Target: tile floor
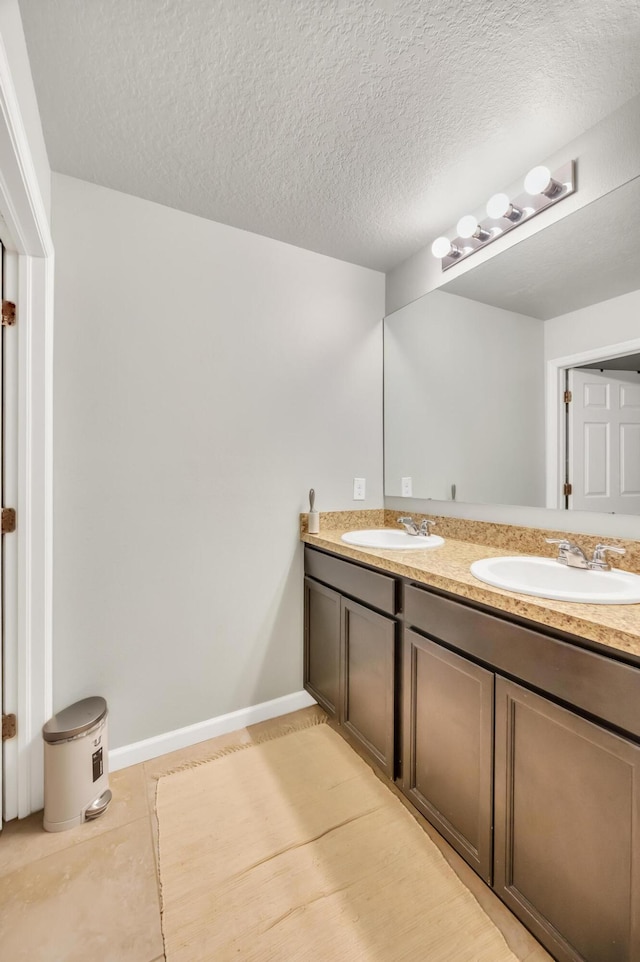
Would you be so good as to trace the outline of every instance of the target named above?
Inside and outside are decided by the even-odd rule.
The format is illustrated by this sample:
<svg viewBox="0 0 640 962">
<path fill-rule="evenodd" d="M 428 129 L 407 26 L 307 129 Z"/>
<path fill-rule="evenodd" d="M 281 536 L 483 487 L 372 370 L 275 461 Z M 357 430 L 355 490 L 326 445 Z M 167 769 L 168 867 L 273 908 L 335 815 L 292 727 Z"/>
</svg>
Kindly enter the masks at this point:
<svg viewBox="0 0 640 962">
<path fill-rule="evenodd" d="M 85 962 L 91 958 L 103 962 L 157 962 L 164 959 L 156 862 L 155 786 L 159 776 L 184 762 L 206 758 L 228 745 L 249 743 L 265 735 L 282 733 L 301 718 L 323 713 L 317 708 L 309 708 L 124 769 L 109 776 L 114 799 L 103 817 L 62 833 L 46 833 L 42 828 L 42 813 L 6 824 L 0 836 L 0 959 L 15 962 Z M 551 962 L 551 958 L 425 820 L 414 814 L 503 934 L 513 952 L 521 962 Z"/>
</svg>

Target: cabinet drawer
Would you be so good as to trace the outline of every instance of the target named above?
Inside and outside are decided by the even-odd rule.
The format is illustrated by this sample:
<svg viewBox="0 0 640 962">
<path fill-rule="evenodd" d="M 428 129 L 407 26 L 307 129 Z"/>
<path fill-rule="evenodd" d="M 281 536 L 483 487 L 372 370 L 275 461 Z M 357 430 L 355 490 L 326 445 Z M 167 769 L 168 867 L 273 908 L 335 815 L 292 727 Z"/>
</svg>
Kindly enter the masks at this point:
<svg viewBox="0 0 640 962">
<path fill-rule="evenodd" d="M 640 739 L 640 670 L 634 667 L 528 628 L 515 624 L 421 588 L 407 586 L 405 590 L 405 623 L 490 665 L 498 671 L 513 676 Z"/>
<path fill-rule="evenodd" d="M 305 574 L 315 579 L 338 589 L 342 594 L 347 595 L 381 611 L 395 615 L 398 609 L 396 581 L 391 577 L 371 571 L 354 563 L 344 561 L 313 549 L 305 548 Z"/>
</svg>

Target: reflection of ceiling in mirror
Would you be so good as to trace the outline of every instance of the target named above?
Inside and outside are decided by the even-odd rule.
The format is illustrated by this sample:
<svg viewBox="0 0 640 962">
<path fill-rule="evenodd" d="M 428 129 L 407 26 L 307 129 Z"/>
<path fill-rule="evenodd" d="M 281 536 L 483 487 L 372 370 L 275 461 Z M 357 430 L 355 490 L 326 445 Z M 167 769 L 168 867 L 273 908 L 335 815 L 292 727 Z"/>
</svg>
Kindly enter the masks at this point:
<svg viewBox="0 0 640 962">
<path fill-rule="evenodd" d="M 612 371 L 616 370 L 621 371 L 634 371 L 640 373 L 640 353 L 626 355 L 610 359 L 579 365 L 580 369 L 590 369 Z"/>
<path fill-rule="evenodd" d="M 637 216 L 640 211 L 640 176 L 630 182 L 483 263 L 440 288 L 470 299 L 545 320 L 636 290 L 640 287 L 640 248 Z"/>
</svg>

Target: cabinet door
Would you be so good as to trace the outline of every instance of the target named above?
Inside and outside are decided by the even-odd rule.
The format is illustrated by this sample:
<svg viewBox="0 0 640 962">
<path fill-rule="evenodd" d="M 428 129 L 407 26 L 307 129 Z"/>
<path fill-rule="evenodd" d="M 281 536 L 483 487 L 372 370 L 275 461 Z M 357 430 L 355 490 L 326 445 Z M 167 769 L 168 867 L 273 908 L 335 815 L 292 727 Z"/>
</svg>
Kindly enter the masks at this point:
<svg viewBox="0 0 640 962">
<path fill-rule="evenodd" d="M 394 728 L 395 700 L 394 695 L 395 643 L 396 625 L 394 621 L 355 602 L 342 598 L 342 674 L 341 721 L 346 732 L 359 743 L 389 778 L 394 778 Z"/>
<path fill-rule="evenodd" d="M 640 747 L 515 684 L 499 677 L 496 686 L 495 886 L 500 896 L 560 962 L 636 962 L 640 957 Z"/>
<path fill-rule="evenodd" d="M 403 791 L 418 809 L 481 876 L 490 883 L 492 866 L 493 698 L 494 674 L 411 630 L 405 630 L 403 658 Z"/>
<path fill-rule="evenodd" d="M 308 578 L 305 578 L 304 629 L 304 687 L 332 718 L 337 716 L 339 699 L 341 599 L 340 594 Z"/>
</svg>

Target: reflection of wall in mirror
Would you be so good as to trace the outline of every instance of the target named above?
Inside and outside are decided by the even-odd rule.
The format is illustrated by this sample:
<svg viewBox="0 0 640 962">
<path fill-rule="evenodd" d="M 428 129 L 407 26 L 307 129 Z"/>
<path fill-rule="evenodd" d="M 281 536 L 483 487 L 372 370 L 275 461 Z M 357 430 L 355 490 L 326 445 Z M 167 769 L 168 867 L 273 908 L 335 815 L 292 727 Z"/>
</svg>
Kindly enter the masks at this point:
<svg viewBox="0 0 640 962">
<path fill-rule="evenodd" d="M 598 348 L 603 348 L 603 356 L 608 346 L 640 338 L 640 289 L 551 319 L 544 323 L 545 360 L 563 357 Z"/>
<path fill-rule="evenodd" d="M 401 496 L 401 477 L 413 478 L 413 497 L 450 500 L 453 483 L 458 501 L 543 506 L 545 502 L 543 321 L 435 290 L 385 320 L 385 495 Z"/>
</svg>

